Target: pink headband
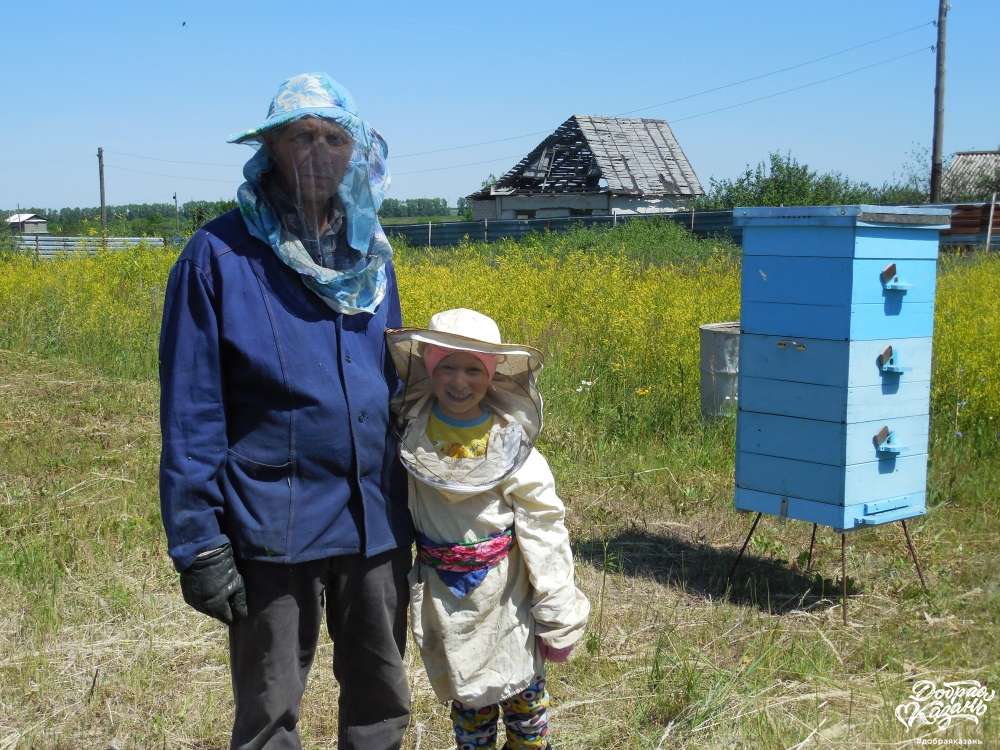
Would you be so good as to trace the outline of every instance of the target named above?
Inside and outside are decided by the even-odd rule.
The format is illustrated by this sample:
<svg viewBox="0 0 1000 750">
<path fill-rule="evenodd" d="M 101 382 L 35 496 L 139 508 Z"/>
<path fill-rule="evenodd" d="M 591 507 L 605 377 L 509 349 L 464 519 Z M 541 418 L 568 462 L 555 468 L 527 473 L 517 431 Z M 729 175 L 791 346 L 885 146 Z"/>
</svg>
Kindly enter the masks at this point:
<svg viewBox="0 0 1000 750">
<path fill-rule="evenodd" d="M 495 373 L 497 364 L 497 355 L 482 353 L 464 349 L 454 349 L 442 347 L 430 344 L 425 344 L 423 356 L 424 361 L 428 374 L 431 375 L 441 361 L 452 354 L 463 352 L 471 355 L 479 360 L 487 371 L 492 380 Z"/>
</svg>

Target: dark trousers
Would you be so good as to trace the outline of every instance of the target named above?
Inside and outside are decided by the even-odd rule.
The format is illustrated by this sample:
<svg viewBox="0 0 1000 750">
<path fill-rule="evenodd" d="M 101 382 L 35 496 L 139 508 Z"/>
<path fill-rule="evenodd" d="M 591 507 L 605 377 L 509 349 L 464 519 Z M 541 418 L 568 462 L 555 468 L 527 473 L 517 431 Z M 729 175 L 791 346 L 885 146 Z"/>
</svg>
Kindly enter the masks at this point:
<svg viewBox="0 0 1000 750">
<path fill-rule="evenodd" d="M 230 656 L 236 711 L 231 744 L 233 750 L 298 750 L 301 746 L 297 728 L 300 703 L 317 645 L 324 609 L 328 631 L 333 641 L 333 672 L 340 685 L 338 747 L 342 750 L 398 750 L 409 718 L 409 688 L 403 663 L 408 589 L 405 577 L 410 565 L 410 549 L 390 551 L 368 559 L 360 555 L 348 555 L 291 565 L 241 560 L 239 567 L 246 585 L 249 617 L 230 626 Z"/>
</svg>

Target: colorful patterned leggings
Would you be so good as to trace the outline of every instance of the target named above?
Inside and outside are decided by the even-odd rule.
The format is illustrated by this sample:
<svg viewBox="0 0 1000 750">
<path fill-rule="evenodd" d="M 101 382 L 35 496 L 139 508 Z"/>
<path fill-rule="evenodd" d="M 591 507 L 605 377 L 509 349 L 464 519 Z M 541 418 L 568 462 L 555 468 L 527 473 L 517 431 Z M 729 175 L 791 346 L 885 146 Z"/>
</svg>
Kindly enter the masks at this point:
<svg viewBox="0 0 1000 750">
<path fill-rule="evenodd" d="M 487 706 L 478 709 L 453 701 L 451 713 L 458 750 L 478 750 L 495 748 L 497 737 L 497 720 L 502 709 L 506 729 L 508 750 L 544 750 L 549 747 L 548 738 L 548 715 L 549 697 L 546 691 L 544 677 L 537 677 L 526 689 L 496 705 Z"/>
</svg>

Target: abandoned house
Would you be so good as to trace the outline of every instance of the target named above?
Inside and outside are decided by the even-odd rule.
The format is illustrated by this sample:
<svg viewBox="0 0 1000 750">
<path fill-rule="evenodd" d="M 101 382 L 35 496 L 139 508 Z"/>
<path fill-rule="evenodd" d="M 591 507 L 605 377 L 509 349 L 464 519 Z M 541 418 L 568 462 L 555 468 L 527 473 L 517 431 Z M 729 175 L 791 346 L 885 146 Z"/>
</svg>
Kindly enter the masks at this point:
<svg viewBox="0 0 1000 750">
<path fill-rule="evenodd" d="M 623 118 L 574 115 L 568 119 L 495 183 L 468 196 L 474 219 L 522 219 L 621 214 L 669 212 L 688 207 L 694 198 L 704 193 L 696 175 L 666 121 L 646 118 Z"/>
<path fill-rule="evenodd" d="M 47 219 L 36 214 L 28 213 L 16 213 L 8 216 L 6 220 L 7 226 L 9 231 L 15 234 L 45 234 L 48 232 L 47 223 Z"/>
</svg>

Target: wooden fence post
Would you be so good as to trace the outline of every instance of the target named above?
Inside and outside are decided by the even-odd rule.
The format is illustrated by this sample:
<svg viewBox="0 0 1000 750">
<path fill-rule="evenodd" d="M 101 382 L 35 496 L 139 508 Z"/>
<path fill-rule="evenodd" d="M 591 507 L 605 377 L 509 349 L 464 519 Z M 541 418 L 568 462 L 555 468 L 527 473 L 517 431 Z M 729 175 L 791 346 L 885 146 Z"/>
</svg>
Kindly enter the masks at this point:
<svg viewBox="0 0 1000 750">
<path fill-rule="evenodd" d="M 986 247 L 987 253 L 991 248 L 992 230 L 994 214 L 994 209 L 996 201 L 997 193 L 993 192 L 991 197 L 990 210 L 988 216 L 986 236 Z"/>
</svg>

